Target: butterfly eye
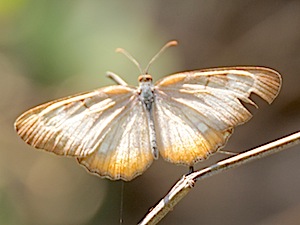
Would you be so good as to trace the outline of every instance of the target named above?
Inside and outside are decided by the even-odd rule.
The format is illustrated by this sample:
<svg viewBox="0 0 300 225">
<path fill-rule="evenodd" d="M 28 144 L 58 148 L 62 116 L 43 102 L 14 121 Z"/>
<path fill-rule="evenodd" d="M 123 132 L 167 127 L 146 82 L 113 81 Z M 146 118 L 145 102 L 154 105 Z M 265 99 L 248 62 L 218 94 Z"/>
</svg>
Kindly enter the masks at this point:
<svg viewBox="0 0 300 225">
<path fill-rule="evenodd" d="M 141 82 L 148 82 L 152 81 L 152 76 L 148 74 L 144 75 L 140 75 L 138 78 L 138 81 Z"/>
</svg>

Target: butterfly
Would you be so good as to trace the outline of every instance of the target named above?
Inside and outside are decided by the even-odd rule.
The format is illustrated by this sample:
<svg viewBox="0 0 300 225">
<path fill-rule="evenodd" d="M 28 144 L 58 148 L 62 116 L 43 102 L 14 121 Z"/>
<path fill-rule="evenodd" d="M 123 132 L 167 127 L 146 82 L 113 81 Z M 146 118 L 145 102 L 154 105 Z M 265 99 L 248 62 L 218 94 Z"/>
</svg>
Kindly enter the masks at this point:
<svg viewBox="0 0 300 225">
<path fill-rule="evenodd" d="M 153 84 L 152 77 L 148 72 L 150 64 L 168 47 L 177 45 L 177 41 L 169 41 L 152 59 L 144 72 L 137 61 L 127 52 L 123 49 L 117 49 L 137 65 L 142 75 L 138 77 L 139 87 L 131 86 L 114 73 L 109 72 L 108 76 L 117 82 L 117 85 L 103 87 L 90 92 L 82 93 L 52 101 L 33 108 L 22 114 L 15 122 L 15 128 L 19 136 L 27 143 L 35 148 L 47 150 L 56 154 L 76 157 L 79 163 L 95 174 L 114 180 L 120 179 L 128 181 L 143 173 L 160 154 L 163 159 L 172 163 L 192 166 L 199 161 L 205 159 L 223 147 L 232 133 L 233 128 L 249 120 L 253 115 L 243 106 L 242 102 L 257 106 L 249 97 L 252 92 L 271 104 L 281 88 L 281 77 L 279 73 L 269 68 L 247 66 L 204 69 L 181 72 L 164 77 Z"/>
</svg>

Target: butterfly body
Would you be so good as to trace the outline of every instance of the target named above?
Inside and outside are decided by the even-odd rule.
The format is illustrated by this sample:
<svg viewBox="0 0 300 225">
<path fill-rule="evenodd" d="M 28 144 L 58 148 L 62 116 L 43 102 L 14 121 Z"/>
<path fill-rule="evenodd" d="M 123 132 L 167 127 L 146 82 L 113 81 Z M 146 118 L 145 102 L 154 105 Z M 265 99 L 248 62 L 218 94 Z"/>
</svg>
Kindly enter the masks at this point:
<svg viewBox="0 0 300 225">
<path fill-rule="evenodd" d="M 158 152 L 156 138 L 156 134 L 153 116 L 153 105 L 155 101 L 154 88 L 154 86 L 152 80 L 152 76 L 148 74 L 144 74 L 146 75 L 140 75 L 138 79 L 139 83 L 139 90 L 138 88 L 139 99 L 142 103 L 147 119 L 147 123 L 149 130 L 150 145 L 154 159 L 158 159 Z"/>
</svg>

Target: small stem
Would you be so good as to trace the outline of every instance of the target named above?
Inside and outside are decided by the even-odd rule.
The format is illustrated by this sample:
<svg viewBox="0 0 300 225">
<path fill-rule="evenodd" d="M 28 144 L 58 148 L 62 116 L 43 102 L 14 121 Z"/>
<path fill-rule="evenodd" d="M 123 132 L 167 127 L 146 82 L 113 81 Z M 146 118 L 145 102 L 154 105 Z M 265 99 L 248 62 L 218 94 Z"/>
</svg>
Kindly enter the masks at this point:
<svg viewBox="0 0 300 225">
<path fill-rule="evenodd" d="M 213 175 L 220 173 L 229 169 L 237 167 L 251 161 L 256 160 L 261 158 L 272 154 L 289 148 L 300 143 L 300 132 L 296 132 L 296 133 L 256 148 L 218 162 L 211 166 L 184 176 L 178 181 L 164 198 L 149 212 L 139 224 L 139 225 L 150 224 L 156 224 L 167 215 L 168 212 L 172 210 L 175 205 L 186 195 L 187 195 L 197 181 L 202 180 Z"/>
</svg>

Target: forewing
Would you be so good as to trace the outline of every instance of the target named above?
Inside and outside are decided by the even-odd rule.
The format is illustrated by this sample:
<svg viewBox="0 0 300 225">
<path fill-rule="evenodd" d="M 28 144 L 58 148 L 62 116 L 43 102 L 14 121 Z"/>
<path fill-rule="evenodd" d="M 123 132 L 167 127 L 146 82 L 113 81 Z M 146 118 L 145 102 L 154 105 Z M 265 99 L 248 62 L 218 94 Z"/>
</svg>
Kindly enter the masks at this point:
<svg viewBox="0 0 300 225">
<path fill-rule="evenodd" d="M 133 90 L 119 86 L 111 86 L 103 88 L 94 91 L 76 95 L 46 103 L 27 111 L 18 118 L 15 123 L 15 127 L 18 133 L 23 140 L 34 147 L 50 151 L 60 155 L 83 156 L 87 155 L 94 151 L 95 146 L 108 124 L 120 114 L 124 106 L 131 101 Z"/>
<path fill-rule="evenodd" d="M 255 104 L 249 97 L 251 93 L 255 93 L 270 104 L 278 94 L 281 84 L 281 76 L 275 71 L 267 68 L 259 67 L 233 67 L 231 68 L 220 68 L 185 72 L 172 75 L 162 79 L 156 83 L 155 92 L 156 98 L 154 112 L 156 127 L 159 132 L 157 133 L 158 147 L 163 158 L 174 163 L 178 163 L 188 165 L 192 165 L 197 161 L 205 158 L 210 154 L 216 151 L 225 144 L 234 127 L 245 122 L 251 118 L 251 113 L 241 104 L 240 100 L 246 103 Z"/>
</svg>

